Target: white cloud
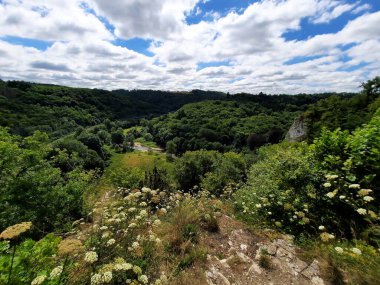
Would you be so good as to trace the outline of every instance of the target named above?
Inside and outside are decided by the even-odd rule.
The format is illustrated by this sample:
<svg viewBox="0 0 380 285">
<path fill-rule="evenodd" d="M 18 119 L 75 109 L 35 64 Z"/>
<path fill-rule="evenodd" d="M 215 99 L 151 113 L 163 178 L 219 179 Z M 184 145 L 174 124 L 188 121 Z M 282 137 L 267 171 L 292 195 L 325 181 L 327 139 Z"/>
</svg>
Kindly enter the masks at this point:
<svg viewBox="0 0 380 285">
<path fill-rule="evenodd" d="M 50 41 L 61 41 L 80 40 L 86 37 L 101 39 L 111 39 L 113 37 L 98 18 L 92 14 L 88 13 L 80 6 L 80 2 L 75 0 L 64 1 L 58 0 L 36 0 L 30 1 L 8 0 L 4 0 L 2 5 L 0 5 L 0 36 L 9 35 L 27 38 L 31 38 Z"/>
<path fill-rule="evenodd" d="M 136 37 L 162 39 L 170 38 L 179 33 L 184 26 L 185 15 L 192 11 L 199 0 L 119 0 L 115 3 L 110 4 L 110 0 L 93 0 L 97 12 L 111 21 L 116 28 L 116 36 L 124 38 L 131 38 Z"/>
<path fill-rule="evenodd" d="M 357 4 L 345 4 L 344 1 L 323 0 L 316 4 L 319 6 L 318 12 L 313 18 L 312 22 L 318 24 L 331 22 L 330 21 L 353 9 L 356 5 Z"/>
<path fill-rule="evenodd" d="M 325 23 L 349 11 L 356 14 L 364 4 L 353 6 L 344 1 L 322 0 L 265 0 L 253 3 L 240 13 L 231 11 L 226 15 L 188 26 L 185 21 L 187 13 L 196 13 L 196 3 L 206 0 L 126 0 L 113 2 L 102 0 L 84 0 L 88 6 L 94 8 L 97 15 L 104 17 L 116 28 L 115 35 L 108 31 L 100 19 L 82 7 L 80 0 L 37 0 L 33 1 L 7 0 L 0 4 L 0 34 L 54 41 L 53 45 L 44 51 L 33 48 L 13 45 L 0 38 L 0 79 L 20 79 L 59 84 L 111 89 L 122 88 L 130 89 L 139 88 L 179 90 L 199 88 L 233 92 L 249 92 L 288 93 L 357 90 L 360 83 L 379 73 L 380 69 L 380 12 L 366 13 L 349 22 L 339 32 L 316 35 L 306 39 L 288 41 L 284 35 L 289 31 L 301 31 L 301 19 L 307 19 L 316 23 L 320 21 Z M 137 37 L 154 39 L 150 49 L 154 56 L 149 57 L 111 43 L 115 36 L 126 39 Z M 228 66 L 208 67 L 197 70 L 199 62 L 229 62 Z M 290 59 L 306 57 L 298 64 L 286 64 Z M 366 66 L 356 70 L 352 68 L 364 62 Z M 341 49 L 349 44 L 351 48 Z"/>
</svg>

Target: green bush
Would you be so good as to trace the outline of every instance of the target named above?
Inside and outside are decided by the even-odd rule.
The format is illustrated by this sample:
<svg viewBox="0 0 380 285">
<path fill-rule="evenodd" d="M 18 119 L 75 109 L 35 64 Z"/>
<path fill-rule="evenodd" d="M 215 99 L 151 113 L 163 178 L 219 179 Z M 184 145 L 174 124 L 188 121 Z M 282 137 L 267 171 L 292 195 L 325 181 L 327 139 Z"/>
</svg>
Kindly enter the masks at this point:
<svg viewBox="0 0 380 285">
<path fill-rule="evenodd" d="M 303 232 L 311 234 L 319 233 L 322 239 L 326 241 L 337 236 L 341 236 L 350 238 L 358 236 L 370 227 L 378 223 L 379 203 L 379 179 L 378 175 L 380 168 L 380 110 L 368 124 L 350 134 L 345 131 L 338 130 L 334 131 L 323 130 L 321 136 L 310 146 L 303 144 L 291 144 L 287 143 L 261 148 L 258 153 L 258 161 L 251 167 L 246 185 L 235 194 L 236 206 L 244 218 L 251 221 L 260 220 L 296 234 Z"/>
<path fill-rule="evenodd" d="M 51 234 L 36 242 L 30 239 L 26 240 L 17 246 L 12 270 L 11 280 L 10 284 L 16 285 L 27 284 L 31 284 L 31 282 L 36 276 L 43 275 L 49 276 L 50 273 L 53 268 L 62 264 L 56 264 L 56 260 L 53 256 L 57 253 L 57 248 L 61 239 Z M 0 284 L 7 284 L 8 275 L 10 268 L 12 257 L 13 248 L 9 248 L 8 242 L 0 242 Z M 43 284 L 57 284 L 57 280 L 55 279 L 50 282 L 46 282 Z"/>
</svg>

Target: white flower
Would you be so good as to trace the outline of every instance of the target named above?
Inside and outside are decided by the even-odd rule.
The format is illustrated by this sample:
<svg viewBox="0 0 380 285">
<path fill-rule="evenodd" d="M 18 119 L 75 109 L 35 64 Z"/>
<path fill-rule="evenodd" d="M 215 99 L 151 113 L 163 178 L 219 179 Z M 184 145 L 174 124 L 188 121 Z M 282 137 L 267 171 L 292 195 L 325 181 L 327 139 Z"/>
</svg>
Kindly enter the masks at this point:
<svg viewBox="0 0 380 285">
<path fill-rule="evenodd" d="M 322 185 L 326 188 L 327 188 L 331 187 L 331 183 L 327 182 Z"/>
<path fill-rule="evenodd" d="M 141 202 L 140 205 L 142 207 L 146 207 L 147 205 L 147 203 L 145 202 Z"/>
<path fill-rule="evenodd" d="M 62 273 L 63 269 L 63 266 L 58 266 L 54 268 L 51 272 L 49 276 L 50 279 L 58 278 Z"/>
<path fill-rule="evenodd" d="M 350 184 L 349 187 L 351 189 L 359 189 L 360 187 L 360 185 L 358 184 Z"/>
<path fill-rule="evenodd" d="M 141 210 L 140 212 L 140 216 L 143 217 L 149 216 L 148 215 L 148 214 L 146 210 Z"/>
<path fill-rule="evenodd" d="M 133 270 L 136 274 L 141 275 L 142 273 L 142 271 L 140 267 L 135 265 L 134 267 L 133 265 Z"/>
<path fill-rule="evenodd" d="M 110 283 L 112 280 L 113 276 L 111 271 L 106 271 L 108 272 L 104 272 L 101 277 L 101 281 L 104 283 Z"/>
<path fill-rule="evenodd" d="M 115 239 L 111 239 L 107 241 L 107 246 L 111 246 L 111 245 L 115 244 Z"/>
<path fill-rule="evenodd" d="M 139 248 L 139 243 L 137 242 L 133 242 L 132 247 L 132 248 L 136 249 Z"/>
<path fill-rule="evenodd" d="M 361 255 L 362 253 L 360 249 L 356 248 L 352 248 L 351 250 L 354 254 Z"/>
<path fill-rule="evenodd" d="M 341 195 L 340 197 L 339 195 L 339 199 L 345 199 L 347 197 L 345 195 Z"/>
<path fill-rule="evenodd" d="M 329 198 L 331 198 L 335 197 L 335 193 L 333 192 L 329 192 L 325 195 Z"/>
<path fill-rule="evenodd" d="M 340 247 L 336 247 L 334 248 L 337 253 L 342 254 L 344 250 L 342 250 L 344 249 Z"/>
<path fill-rule="evenodd" d="M 157 219 L 153 222 L 153 226 L 158 227 L 160 224 L 161 226 L 161 221 L 158 219 Z"/>
<path fill-rule="evenodd" d="M 322 225 L 317 228 L 322 231 L 325 230 L 325 227 Z"/>
<path fill-rule="evenodd" d="M 38 276 L 34 279 L 33 280 L 31 283 L 31 285 L 39 285 L 41 284 L 46 280 L 47 276 L 45 275 L 41 275 L 39 276 Z"/>
<path fill-rule="evenodd" d="M 98 256 L 96 252 L 92 251 L 89 251 L 85 253 L 85 257 L 84 260 L 89 263 L 91 264 L 97 261 L 98 260 Z"/>
<path fill-rule="evenodd" d="M 367 210 L 362 208 L 358 208 L 360 209 L 357 209 L 357 212 L 361 215 L 366 215 L 367 214 Z"/>
<path fill-rule="evenodd" d="M 137 226 L 136 223 L 132 223 L 128 225 L 128 228 L 135 228 Z"/>
<path fill-rule="evenodd" d="M 148 277 L 146 275 L 142 275 L 138 277 L 138 280 L 143 283 L 146 284 L 148 283 Z"/>
<path fill-rule="evenodd" d="M 364 196 L 363 199 L 364 201 L 369 202 L 373 201 L 375 199 L 373 197 L 369 196 Z"/>
<path fill-rule="evenodd" d="M 336 175 L 327 175 L 325 176 L 327 180 L 333 180 L 338 178 L 340 176 Z"/>
<path fill-rule="evenodd" d="M 114 270 L 117 271 L 126 271 L 131 269 L 132 268 L 132 264 L 128 263 L 119 263 L 114 265 Z"/>
<path fill-rule="evenodd" d="M 99 230 L 102 230 L 103 231 L 108 229 L 108 226 L 103 226 L 99 228 L 101 229 Z"/>
<path fill-rule="evenodd" d="M 255 204 L 256 208 L 261 208 L 263 206 L 260 204 L 256 204 L 256 206 Z"/>
<path fill-rule="evenodd" d="M 100 274 L 96 273 L 97 274 L 93 274 L 91 278 L 91 284 L 93 285 L 97 285 L 102 283 L 102 276 Z"/>
</svg>

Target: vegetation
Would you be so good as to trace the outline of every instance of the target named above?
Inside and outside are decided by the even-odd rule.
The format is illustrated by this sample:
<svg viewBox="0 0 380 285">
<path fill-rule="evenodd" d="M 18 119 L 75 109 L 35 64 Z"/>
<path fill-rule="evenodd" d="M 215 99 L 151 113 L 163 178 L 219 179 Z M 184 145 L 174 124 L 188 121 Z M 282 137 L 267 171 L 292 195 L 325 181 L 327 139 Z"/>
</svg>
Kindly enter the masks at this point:
<svg viewBox="0 0 380 285">
<path fill-rule="evenodd" d="M 300 256 L 306 261 L 319 260 L 326 279 L 335 284 L 377 284 L 379 279 L 380 253 L 380 120 L 379 77 L 364 83 L 360 94 L 281 95 L 277 96 L 237 94 L 233 96 L 215 92 L 193 91 L 189 93 L 176 93 L 153 91 L 109 91 L 70 88 L 13 81 L 0 83 L 0 228 L 0 283 L 41 285 L 56 284 L 203 284 L 209 261 L 206 257 L 214 244 L 227 237 L 220 235 L 221 230 L 229 231 L 232 223 L 244 223 L 258 238 L 262 232 L 277 237 L 284 233 L 294 235 Z M 296 143 L 283 141 L 285 134 L 297 116 L 305 117 L 309 130 L 308 141 Z M 269 251 L 262 250 L 256 254 L 259 269 L 275 275 L 277 265 Z M 240 268 L 244 258 L 228 259 L 220 252 L 220 259 L 233 270 Z M 165 149 L 163 154 L 157 145 Z"/>
</svg>

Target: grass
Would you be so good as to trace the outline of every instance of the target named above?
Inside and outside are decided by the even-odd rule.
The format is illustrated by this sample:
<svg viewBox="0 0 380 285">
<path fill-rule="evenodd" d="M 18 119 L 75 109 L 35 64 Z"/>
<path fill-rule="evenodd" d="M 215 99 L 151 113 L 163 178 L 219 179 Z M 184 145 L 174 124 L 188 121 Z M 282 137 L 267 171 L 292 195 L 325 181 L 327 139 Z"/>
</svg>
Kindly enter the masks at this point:
<svg viewBox="0 0 380 285">
<path fill-rule="evenodd" d="M 314 259 L 318 259 L 321 270 L 325 278 L 330 280 L 334 284 L 341 284 L 372 285 L 379 284 L 380 276 L 380 255 L 375 248 L 360 241 L 349 242 L 343 241 L 330 244 L 325 244 L 320 242 L 309 240 L 304 240 L 300 245 L 303 251 L 299 256 L 303 259 L 307 261 Z M 353 253 L 351 249 L 355 247 L 361 250 L 362 254 L 358 255 Z M 335 249 L 335 247 L 340 247 L 344 249 L 344 253 L 338 253 Z"/>
<path fill-rule="evenodd" d="M 143 146 L 153 148 L 159 148 L 159 147 L 156 143 L 152 141 L 148 141 L 141 137 L 135 140 L 135 142 L 139 143 Z"/>
<path fill-rule="evenodd" d="M 111 183 L 111 173 L 118 169 L 123 169 L 136 167 L 141 169 L 144 171 L 152 171 L 156 165 L 159 168 L 164 168 L 168 170 L 169 174 L 173 172 L 173 164 L 167 161 L 165 154 L 159 153 L 150 153 L 144 152 L 135 151 L 131 152 L 121 154 L 113 152 L 110 161 L 110 165 L 106 169 L 103 174 L 89 189 L 84 196 L 85 208 L 91 209 L 95 202 L 100 201 L 104 197 L 105 193 L 115 190 L 115 186 Z"/>
</svg>

